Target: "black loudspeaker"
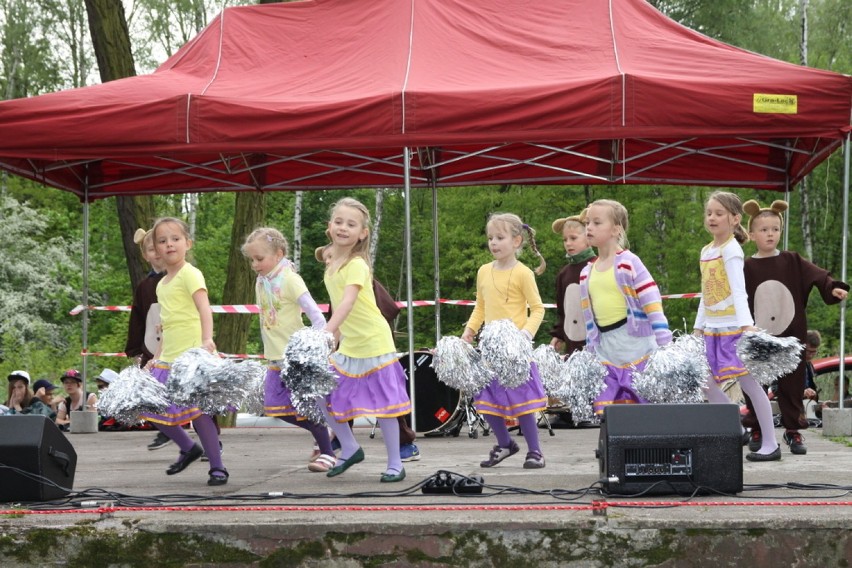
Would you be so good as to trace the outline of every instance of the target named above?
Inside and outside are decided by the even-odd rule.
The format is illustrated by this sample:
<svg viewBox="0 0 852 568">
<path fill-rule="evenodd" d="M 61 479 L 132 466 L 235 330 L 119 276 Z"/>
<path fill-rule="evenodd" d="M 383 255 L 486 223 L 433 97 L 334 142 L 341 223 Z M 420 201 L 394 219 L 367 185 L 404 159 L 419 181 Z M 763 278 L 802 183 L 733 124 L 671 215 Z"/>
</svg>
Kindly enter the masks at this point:
<svg viewBox="0 0 852 568">
<path fill-rule="evenodd" d="M 599 461 L 602 487 L 605 493 L 624 495 L 644 495 L 710 493 L 719 492 L 729 494 L 741 492 L 743 487 L 742 438 L 738 407 L 734 404 L 645 404 L 641 405 L 615 405 L 606 408 L 601 426 L 597 457 Z"/>
<path fill-rule="evenodd" d="M 0 502 L 25 502 L 46 501 L 64 497 L 72 490 L 77 459 L 76 451 L 65 436 L 49 418 L 42 416 L 17 415 L 0 417 Z"/>
</svg>

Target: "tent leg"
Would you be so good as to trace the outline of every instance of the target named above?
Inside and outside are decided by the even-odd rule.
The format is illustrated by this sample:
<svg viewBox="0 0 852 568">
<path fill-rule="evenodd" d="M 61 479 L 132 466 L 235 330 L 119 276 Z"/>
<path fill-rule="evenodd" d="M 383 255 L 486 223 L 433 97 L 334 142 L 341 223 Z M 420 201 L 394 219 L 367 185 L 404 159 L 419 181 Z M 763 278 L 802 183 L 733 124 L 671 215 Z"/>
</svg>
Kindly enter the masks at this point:
<svg viewBox="0 0 852 568">
<path fill-rule="evenodd" d="M 82 314 L 82 350 L 85 355 L 88 351 L 88 346 L 89 302 L 88 298 L 89 292 L 89 246 L 90 216 L 89 193 L 88 177 L 87 175 L 84 184 L 83 219 L 83 260 L 82 303 L 85 308 Z M 87 363 L 88 357 L 83 355 L 82 360 L 83 388 L 84 394 L 86 391 L 87 375 Z"/>
<path fill-rule="evenodd" d="M 438 200 L 437 187 L 434 178 L 432 181 L 432 212 L 433 234 L 434 282 L 433 280 L 435 308 L 435 343 L 436 347 L 441 337 L 441 316 L 440 293 L 440 270 L 438 212 Z"/>
<path fill-rule="evenodd" d="M 844 146 L 844 165 L 843 188 L 843 208 L 842 221 L 843 227 L 841 265 L 841 278 L 843 282 L 847 281 L 847 261 L 849 206 L 850 172 L 850 140 L 852 140 L 852 135 L 848 134 Z M 839 365 L 839 408 L 844 409 L 845 365 L 845 338 L 846 302 L 842 302 L 840 308 L 840 326 L 839 349 L 840 356 Z"/>
<path fill-rule="evenodd" d="M 405 215 L 405 230 L 407 235 L 405 255 L 406 260 L 407 313 L 409 373 L 410 396 L 412 409 L 411 416 L 411 430 L 417 431 L 415 408 L 416 408 L 415 391 L 414 331 L 413 318 L 413 291 L 411 237 L 411 204 L 410 195 L 411 187 L 410 168 L 411 152 L 409 147 L 404 147 L 404 193 Z"/>
</svg>

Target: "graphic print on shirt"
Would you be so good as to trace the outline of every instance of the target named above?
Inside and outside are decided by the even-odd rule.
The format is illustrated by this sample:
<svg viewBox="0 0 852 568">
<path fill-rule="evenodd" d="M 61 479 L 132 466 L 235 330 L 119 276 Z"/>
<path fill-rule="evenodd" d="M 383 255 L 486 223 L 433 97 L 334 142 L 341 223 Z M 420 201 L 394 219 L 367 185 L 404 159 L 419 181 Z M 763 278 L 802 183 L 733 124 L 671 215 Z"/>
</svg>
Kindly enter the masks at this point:
<svg viewBox="0 0 852 568">
<path fill-rule="evenodd" d="M 702 289 L 706 312 L 709 317 L 735 315 L 732 293 L 725 268 L 723 258 L 720 256 L 701 263 L 702 279 L 704 285 Z"/>
</svg>

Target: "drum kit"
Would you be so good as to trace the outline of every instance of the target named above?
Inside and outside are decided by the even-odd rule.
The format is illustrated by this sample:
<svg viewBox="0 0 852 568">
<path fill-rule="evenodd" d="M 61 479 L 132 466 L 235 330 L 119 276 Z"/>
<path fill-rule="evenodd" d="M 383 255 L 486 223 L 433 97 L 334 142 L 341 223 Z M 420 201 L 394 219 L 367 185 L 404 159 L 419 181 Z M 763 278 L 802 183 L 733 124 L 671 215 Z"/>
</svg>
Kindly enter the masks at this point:
<svg viewBox="0 0 852 568">
<path fill-rule="evenodd" d="M 458 437 L 466 426 L 469 438 L 478 438 L 480 433 L 485 436 L 490 434 L 490 426 L 477 411 L 473 403 L 473 396 L 449 387 L 439 380 L 432 364 L 433 356 L 430 351 L 423 350 L 414 352 L 414 368 L 415 400 L 414 416 L 416 421 L 416 431 L 426 437 Z M 555 436 L 546 412 L 540 414 L 551 436 Z M 403 355 L 400 359 L 401 364 L 408 373 L 409 357 Z M 407 388 L 410 394 L 410 381 L 407 381 Z"/>
<path fill-rule="evenodd" d="M 433 355 L 430 351 L 415 351 L 413 357 L 414 365 L 415 403 L 414 414 L 417 432 L 426 437 L 458 436 L 466 425 L 469 437 L 478 438 L 479 434 L 488 435 L 491 431 L 487 423 L 478 413 L 473 405 L 473 397 L 450 387 L 439 380 L 432 365 Z M 409 369 L 409 357 L 401 357 L 400 362 L 407 373 Z M 411 380 L 406 383 L 410 394 Z"/>
</svg>

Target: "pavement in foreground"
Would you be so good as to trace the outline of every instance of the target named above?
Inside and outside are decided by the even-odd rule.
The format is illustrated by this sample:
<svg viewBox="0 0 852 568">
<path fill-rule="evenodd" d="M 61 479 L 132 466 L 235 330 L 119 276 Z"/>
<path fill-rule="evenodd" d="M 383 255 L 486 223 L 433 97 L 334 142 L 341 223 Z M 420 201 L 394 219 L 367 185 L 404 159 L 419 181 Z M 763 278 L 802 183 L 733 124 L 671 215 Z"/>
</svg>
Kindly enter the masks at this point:
<svg viewBox="0 0 852 568">
<path fill-rule="evenodd" d="M 223 460 L 231 476 L 227 486 L 207 487 L 207 463 L 197 462 L 178 475 L 166 476 L 165 470 L 178 454 L 173 444 L 153 452 L 146 449 L 154 434 L 150 432 L 107 432 L 67 435 L 79 456 L 69 506 L 58 502 L 36 506 L 50 513 L 4 516 L 0 521 L 1 533 L 23 535 L 28 529 L 76 526 L 85 521 L 102 527 L 135 528 L 150 532 L 189 531 L 235 541 L 261 555 L 287 543 L 322 538 L 330 532 L 362 531 L 399 537 L 477 530 L 498 533 L 556 530 L 607 530 L 642 531 L 720 530 L 744 535 L 749 531 L 778 531 L 807 535 L 819 529 L 835 549 L 826 562 L 852 562 L 852 496 L 852 447 L 823 437 L 819 429 L 806 431 L 807 455 L 792 455 L 782 442 L 782 461 L 765 463 L 743 462 L 744 491 L 735 495 L 664 495 L 623 497 L 599 492 L 598 428 L 539 431 L 547 466 L 539 471 L 522 469 L 525 443 L 517 436 L 521 451 L 490 470 L 478 466 L 494 443 L 493 435 L 470 438 L 465 429 L 459 437 L 418 437 L 421 460 L 405 463 L 407 478 L 398 484 L 379 483 L 386 456 L 380 432 L 370 438 L 370 428 L 358 427 L 355 432 L 367 459 L 334 479 L 306 469 L 313 442 L 307 432 L 297 428 L 236 427 L 222 430 Z M 481 495 L 424 495 L 419 487 L 439 470 L 484 477 L 485 488 Z M 426 550 L 427 565 L 505 565 L 499 560 L 450 562 L 457 552 Z M 398 549 L 379 565 L 422 565 L 420 556 L 399 561 Z M 597 560 L 576 556 L 577 566 L 620 565 L 599 555 Z M 729 551 L 734 563 L 749 559 L 754 566 L 764 565 L 758 556 Z M 376 565 L 350 559 L 338 565 Z M 567 565 L 564 558 L 542 563 L 538 565 Z M 318 556 L 327 560 L 336 557 L 327 550 Z M 789 565 L 777 559 L 765 565 Z M 9 558 L 0 547 L 0 560 Z M 637 562 L 622 565 L 661 565 Z"/>
</svg>

